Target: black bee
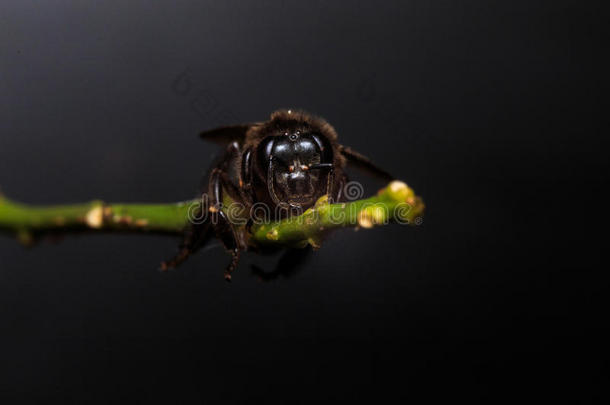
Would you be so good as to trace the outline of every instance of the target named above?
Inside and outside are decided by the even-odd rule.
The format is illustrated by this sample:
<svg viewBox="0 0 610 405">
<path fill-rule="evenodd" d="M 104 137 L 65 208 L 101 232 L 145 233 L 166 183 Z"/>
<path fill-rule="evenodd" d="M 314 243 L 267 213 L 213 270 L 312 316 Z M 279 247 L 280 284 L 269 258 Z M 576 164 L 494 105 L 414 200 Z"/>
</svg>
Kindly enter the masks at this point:
<svg viewBox="0 0 610 405">
<path fill-rule="evenodd" d="M 331 202 L 343 201 L 343 189 L 348 180 L 345 170 L 348 163 L 359 167 L 380 178 L 388 181 L 394 179 L 389 173 L 377 167 L 365 156 L 338 143 L 337 134 L 334 128 L 323 119 L 301 111 L 279 110 L 272 113 L 269 121 L 223 127 L 203 132 L 201 138 L 224 146 L 224 152 L 204 180 L 201 192 L 203 199 L 202 210 L 206 210 L 203 220 L 192 223 L 186 231 L 177 255 L 170 260 L 162 263 L 162 269 L 174 268 L 202 246 L 215 234 L 232 255 L 232 259 L 225 272 L 225 278 L 229 280 L 238 263 L 240 253 L 248 249 L 247 238 L 250 222 L 243 226 L 231 222 L 222 205 L 227 195 L 233 201 L 242 204 L 248 217 L 253 206 L 264 204 L 272 220 L 301 213 L 313 206 L 320 197 L 327 195 Z"/>
</svg>

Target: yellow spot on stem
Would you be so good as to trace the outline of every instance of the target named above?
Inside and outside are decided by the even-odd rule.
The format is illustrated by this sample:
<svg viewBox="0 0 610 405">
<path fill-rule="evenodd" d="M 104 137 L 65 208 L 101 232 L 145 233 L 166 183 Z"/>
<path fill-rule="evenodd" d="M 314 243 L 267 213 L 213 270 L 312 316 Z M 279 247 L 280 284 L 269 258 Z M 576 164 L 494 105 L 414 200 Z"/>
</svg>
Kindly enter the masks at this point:
<svg viewBox="0 0 610 405">
<path fill-rule="evenodd" d="M 384 207 L 378 206 L 373 206 L 363 209 L 358 215 L 358 223 L 361 227 L 366 228 L 371 228 L 375 225 L 381 224 L 385 222 L 386 216 L 386 211 Z"/>
<path fill-rule="evenodd" d="M 392 192 L 397 192 L 406 188 L 407 188 L 407 184 L 401 181 L 392 181 L 389 186 Z"/>
<path fill-rule="evenodd" d="M 267 239 L 275 241 L 279 239 L 279 234 L 278 230 L 274 228 L 275 229 L 270 230 L 266 235 Z"/>
<path fill-rule="evenodd" d="M 373 223 L 370 217 L 367 213 L 366 211 L 361 211 L 358 215 L 357 219 L 360 226 L 367 229 L 373 227 Z"/>
<path fill-rule="evenodd" d="M 148 223 L 149 223 L 147 219 L 139 219 L 135 221 L 136 226 L 140 227 L 144 227 L 148 225 Z"/>
<path fill-rule="evenodd" d="M 103 210 L 102 206 L 95 206 L 88 211 L 85 217 L 85 221 L 87 225 L 91 228 L 98 229 L 102 227 L 103 223 Z"/>
<path fill-rule="evenodd" d="M 395 200 L 401 202 L 406 201 L 409 196 L 413 194 L 412 189 L 411 191 L 405 182 L 399 181 L 392 181 L 388 187 L 390 196 Z"/>
<path fill-rule="evenodd" d="M 312 237 L 309 237 L 307 241 L 312 247 L 312 248 L 317 250 L 318 249 L 322 246 L 321 245 L 320 241 Z"/>
</svg>

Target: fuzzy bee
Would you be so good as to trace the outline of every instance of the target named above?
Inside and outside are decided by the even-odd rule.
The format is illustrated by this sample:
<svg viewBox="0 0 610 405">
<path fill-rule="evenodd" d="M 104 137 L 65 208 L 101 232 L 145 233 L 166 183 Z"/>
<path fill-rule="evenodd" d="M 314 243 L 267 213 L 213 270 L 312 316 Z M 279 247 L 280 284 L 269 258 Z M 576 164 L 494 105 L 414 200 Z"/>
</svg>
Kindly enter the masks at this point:
<svg viewBox="0 0 610 405">
<path fill-rule="evenodd" d="M 244 226 L 232 222 L 222 204 L 228 199 L 242 205 L 249 216 L 254 205 L 268 207 L 269 219 L 274 220 L 301 213 L 314 205 L 319 198 L 325 195 L 333 202 L 343 201 L 343 189 L 348 180 L 345 169 L 348 164 L 358 167 L 383 180 L 392 180 L 393 176 L 376 166 L 365 156 L 338 143 L 337 134 L 334 128 L 325 120 L 302 111 L 279 110 L 272 113 L 269 121 L 223 127 L 203 132 L 200 138 L 223 146 L 225 150 L 204 180 L 201 192 L 203 199 L 201 210 L 205 211 L 204 219 L 190 224 L 185 233 L 177 255 L 171 259 L 162 263 L 162 269 L 173 268 L 180 264 L 215 235 L 231 255 L 231 261 L 225 271 L 225 279 L 230 280 L 232 272 L 237 266 L 241 252 L 248 249 L 247 238 L 251 217 Z"/>
</svg>

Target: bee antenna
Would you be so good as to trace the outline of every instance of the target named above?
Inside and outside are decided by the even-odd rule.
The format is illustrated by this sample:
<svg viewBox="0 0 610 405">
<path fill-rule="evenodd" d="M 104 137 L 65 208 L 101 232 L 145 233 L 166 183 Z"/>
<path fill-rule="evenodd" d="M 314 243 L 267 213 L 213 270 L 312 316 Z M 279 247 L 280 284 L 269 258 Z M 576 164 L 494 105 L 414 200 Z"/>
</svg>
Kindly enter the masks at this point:
<svg viewBox="0 0 610 405">
<path fill-rule="evenodd" d="M 334 179 L 334 171 L 332 167 L 328 175 L 327 184 L 327 192 L 326 192 L 328 199 L 329 203 L 334 203 L 333 198 L 333 193 L 331 193 L 332 189 L 332 185 L 334 184 L 333 177 Z"/>
</svg>

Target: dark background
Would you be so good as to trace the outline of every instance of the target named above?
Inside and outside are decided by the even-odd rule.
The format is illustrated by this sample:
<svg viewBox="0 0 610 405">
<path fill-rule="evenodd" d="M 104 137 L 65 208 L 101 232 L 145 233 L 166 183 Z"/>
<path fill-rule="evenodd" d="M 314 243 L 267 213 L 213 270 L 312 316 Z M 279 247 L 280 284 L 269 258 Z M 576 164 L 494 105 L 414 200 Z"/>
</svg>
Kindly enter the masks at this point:
<svg viewBox="0 0 610 405">
<path fill-rule="evenodd" d="M 401 399 L 466 398 L 471 401 L 512 399 L 601 399 L 607 392 L 609 366 L 605 357 L 607 313 L 601 309 L 609 287 L 600 263 L 608 237 L 594 198 L 607 184 L 607 152 L 601 135 L 607 122 L 599 89 L 607 79 L 601 59 L 608 46 L 600 27 L 606 23 L 600 7 L 576 1 L 435 1 L 373 2 L 271 1 L 163 2 L 134 1 L 123 3 L 5 1 L 0 4 L 0 184 L 7 197 L 30 203 L 66 203 L 90 200 L 164 202 L 192 198 L 216 148 L 197 139 L 198 131 L 219 125 L 264 119 L 276 108 L 302 108 L 324 116 L 338 129 L 342 142 L 364 152 L 413 187 L 427 202 L 425 222 L 416 228 L 397 225 L 362 231 L 336 232 L 295 276 L 262 283 L 251 272 L 251 264 L 272 270 L 278 259 L 247 254 L 229 285 L 221 277 L 228 258 L 219 246 L 198 254 L 178 270 L 165 274 L 156 270 L 160 261 L 174 253 L 177 240 L 160 236 L 116 235 L 72 237 L 26 250 L 9 237 L 0 237 L 0 399 L 1 403 L 42 402 L 77 403 L 122 400 L 211 403 L 253 401 L 303 403 L 315 401 L 365 399 L 394 403 Z M 368 194 L 381 185 L 369 182 Z"/>
</svg>

